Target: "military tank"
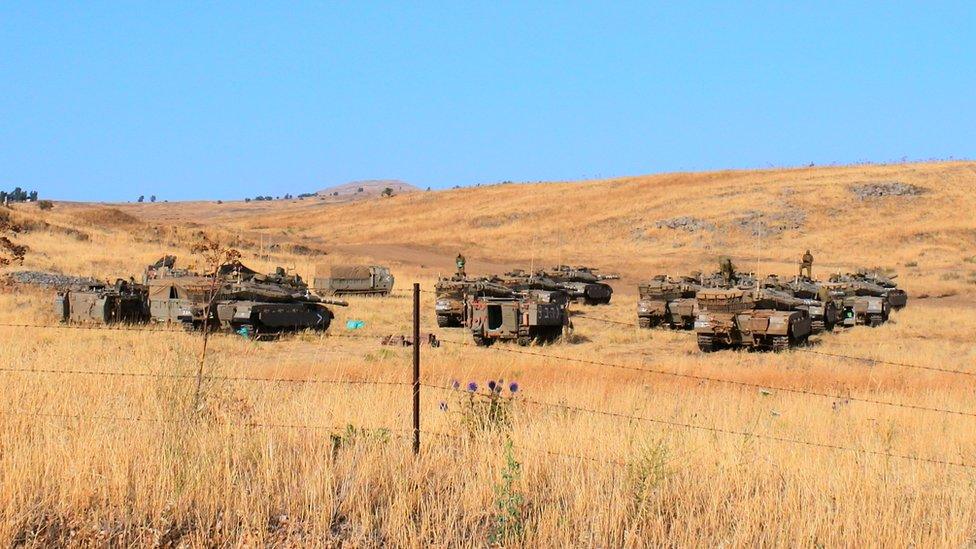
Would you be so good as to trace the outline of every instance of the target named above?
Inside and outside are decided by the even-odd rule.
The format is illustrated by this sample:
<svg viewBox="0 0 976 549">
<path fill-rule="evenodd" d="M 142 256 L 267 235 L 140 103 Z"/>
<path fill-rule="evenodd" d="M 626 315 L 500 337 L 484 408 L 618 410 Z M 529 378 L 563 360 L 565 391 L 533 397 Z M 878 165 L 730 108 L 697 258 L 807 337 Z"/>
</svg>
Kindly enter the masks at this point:
<svg viewBox="0 0 976 549">
<path fill-rule="evenodd" d="M 840 310 L 828 291 L 818 283 L 809 279 L 798 277 L 792 280 L 782 280 L 775 276 L 770 276 L 763 280 L 762 286 L 757 293 L 757 300 L 759 308 L 770 308 L 778 310 L 804 310 L 809 313 L 811 320 L 811 329 L 813 334 L 819 334 L 828 331 L 832 331 L 840 319 Z"/>
<path fill-rule="evenodd" d="M 145 285 L 119 279 L 113 285 L 103 284 L 93 284 L 83 288 L 69 289 L 58 292 L 55 298 L 55 312 L 63 323 L 84 323 L 107 324 L 122 323 L 135 324 L 149 322 L 149 313 L 147 303 L 147 289 Z"/>
<path fill-rule="evenodd" d="M 471 331 L 474 342 L 480 346 L 487 346 L 499 341 L 515 341 L 523 347 L 533 343 L 550 343 L 559 340 L 565 331 L 570 331 L 572 327 L 565 301 L 554 300 L 555 292 L 544 290 L 530 290 L 516 291 L 499 284 L 487 282 L 477 285 L 466 299 L 467 316 L 466 325 Z"/>
<path fill-rule="evenodd" d="M 697 308 L 696 293 L 702 286 L 695 277 L 685 277 L 676 280 L 664 275 L 654 276 L 649 282 L 638 285 L 639 295 L 637 307 L 638 326 L 647 329 L 663 325 L 673 329 L 682 329 L 689 330 L 693 329 Z"/>
<path fill-rule="evenodd" d="M 148 302 L 151 319 L 156 322 L 178 323 L 188 329 L 200 329 L 206 326 L 257 336 L 304 330 L 324 331 L 329 328 L 334 315 L 327 305 L 348 306 L 346 301 L 322 298 L 310 292 L 306 283 L 296 275 L 289 275 L 281 268 L 273 274 L 263 275 L 236 262 L 220 266 L 216 279 L 173 269 L 170 261 L 169 267 L 147 269 Z"/>
<path fill-rule="evenodd" d="M 694 326 L 699 348 L 704 353 L 726 348 L 734 349 L 741 348 L 781 351 L 805 342 L 811 333 L 811 320 L 808 312 L 804 310 L 793 310 L 783 311 L 767 308 L 758 308 L 752 291 L 738 289 L 706 288 L 697 292 L 699 311 Z"/>
<path fill-rule="evenodd" d="M 465 299 L 468 292 L 477 284 L 485 279 L 468 278 L 462 275 L 455 275 L 449 278 L 440 278 L 435 285 L 435 309 L 437 326 L 442 328 L 461 327 L 466 323 L 466 314 Z"/>
<path fill-rule="evenodd" d="M 905 290 L 898 288 L 897 284 L 894 280 L 899 276 L 895 274 L 888 276 L 882 273 L 880 269 L 869 270 L 865 269 L 861 269 L 849 276 L 880 287 L 886 289 L 886 296 L 891 307 L 896 310 L 903 308 L 907 305 L 908 296 Z"/>
<path fill-rule="evenodd" d="M 836 274 L 831 276 L 829 281 L 825 284 L 838 301 L 843 302 L 841 325 L 845 327 L 864 325 L 875 327 L 882 325 L 888 320 L 892 308 L 888 296 L 888 289 L 869 281 L 848 274 L 842 275 Z"/>
<path fill-rule="evenodd" d="M 609 304 L 613 293 L 612 287 L 601 280 L 611 279 L 598 274 L 595 269 L 582 266 L 578 267 L 572 267 L 565 265 L 558 265 L 550 269 L 540 271 L 537 276 L 550 279 L 557 283 L 562 290 L 566 291 L 570 299 L 590 305 Z"/>
</svg>

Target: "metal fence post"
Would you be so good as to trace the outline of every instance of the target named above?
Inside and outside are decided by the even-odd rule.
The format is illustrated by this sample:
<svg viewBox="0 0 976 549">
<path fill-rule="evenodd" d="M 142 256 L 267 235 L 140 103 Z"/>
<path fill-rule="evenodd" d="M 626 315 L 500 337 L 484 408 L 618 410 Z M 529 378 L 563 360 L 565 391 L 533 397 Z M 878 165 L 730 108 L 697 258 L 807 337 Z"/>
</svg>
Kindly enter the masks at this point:
<svg viewBox="0 0 976 549">
<path fill-rule="evenodd" d="M 413 450 L 414 454 L 419 454 L 420 446 L 420 349 L 421 345 L 420 336 L 420 287 L 419 283 L 413 283 L 413 290 L 413 396 Z"/>
</svg>

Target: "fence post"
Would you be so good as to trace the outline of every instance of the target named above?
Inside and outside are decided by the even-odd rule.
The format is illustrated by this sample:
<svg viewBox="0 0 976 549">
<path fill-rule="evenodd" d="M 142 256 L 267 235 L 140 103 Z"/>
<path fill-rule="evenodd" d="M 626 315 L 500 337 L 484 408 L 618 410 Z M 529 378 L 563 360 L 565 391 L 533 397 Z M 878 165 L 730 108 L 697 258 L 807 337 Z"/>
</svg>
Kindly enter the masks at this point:
<svg viewBox="0 0 976 549">
<path fill-rule="evenodd" d="M 420 446 L 420 349 L 421 345 L 420 336 L 420 287 L 419 283 L 413 283 L 413 371 L 412 375 L 413 381 L 413 450 L 414 454 L 419 454 Z"/>
</svg>

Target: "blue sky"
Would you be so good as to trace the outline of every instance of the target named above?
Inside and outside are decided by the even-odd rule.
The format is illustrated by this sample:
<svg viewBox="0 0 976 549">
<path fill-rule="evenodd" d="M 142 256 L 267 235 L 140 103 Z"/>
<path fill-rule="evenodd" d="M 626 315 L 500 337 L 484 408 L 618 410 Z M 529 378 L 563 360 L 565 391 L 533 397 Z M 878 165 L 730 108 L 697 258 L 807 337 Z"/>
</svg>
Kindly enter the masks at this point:
<svg viewBox="0 0 976 549">
<path fill-rule="evenodd" d="M 729 3 L 422 2 L 400 3 L 39 2 L 0 2 L 0 187 L 22 186 L 56 199 L 130 200 L 142 194 L 173 200 L 301 193 L 356 179 L 393 178 L 436 188 L 502 181 L 560 180 L 678 171 L 976 156 L 976 3 Z"/>
</svg>

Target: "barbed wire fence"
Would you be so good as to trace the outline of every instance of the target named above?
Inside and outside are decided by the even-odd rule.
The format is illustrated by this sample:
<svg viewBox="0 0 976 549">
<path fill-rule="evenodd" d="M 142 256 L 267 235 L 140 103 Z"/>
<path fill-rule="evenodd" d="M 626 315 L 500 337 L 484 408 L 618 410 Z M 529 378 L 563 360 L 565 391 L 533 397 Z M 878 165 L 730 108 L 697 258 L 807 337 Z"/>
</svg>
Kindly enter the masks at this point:
<svg viewBox="0 0 976 549">
<path fill-rule="evenodd" d="M 205 381 L 344 386 L 373 386 L 411 388 L 411 428 L 383 426 L 370 428 L 410 442 L 413 453 L 421 452 L 421 435 L 459 443 L 470 438 L 460 434 L 422 429 L 420 401 L 421 389 L 441 392 L 459 389 L 421 378 L 420 295 L 424 291 L 414 284 L 413 301 L 412 377 L 410 381 L 331 379 L 299 377 L 198 374 L 163 372 L 95 370 L 75 368 L 24 368 L 0 366 L 0 373 L 61 376 L 78 376 Z M 963 460 L 939 459 L 922 456 L 770 434 L 651 416 L 629 414 L 563 402 L 551 402 L 520 396 L 517 401 L 527 406 L 589 416 L 603 417 L 658 425 L 669 428 L 766 441 L 828 451 L 874 456 L 926 465 L 976 470 L 976 463 Z M 516 354 L 550 360 L 624 370 L 643 375 L 663 376 L 754 389 L 783 392 L 808 397 L 850 401 L 869 405 L 941 414 L 948 417 L 976 418 L 976 412 L 790 387 L 780 387 L 727 378 L 616 363 L 498 345 L 480 348 L 487 352 Z M 0 410 L 1 416 L 100 422 L 140 422 L 154 424 L 171 424 L 192 421 L 192 418 L 165 418 L 134 415 L 68 414 L 26 410 Z M 0 323 L 0 328 L 181 334 L 190 337 L 200 337 L 195 333 L 167 326 Z M 793 351 L 858 362 L 871 363 L 965 376 L 976 376 L 976 372 L 826 352 L 800 347 Z M 251 429 L 285 429 L 341 435 L 351 425 L 325 424 L 298 424 L 250 421 L 240 422 L 225 421 L 229 425 Z M 520 450 L 578 461 L 625 467 L 632 465 L 628 461 L 563 452 L 522 445 L 512 445 Z M 377 340 L 377 335 L 326 332 L 322 340 L 340 339 Z M 618 325 L 627 325 L 637 328 L 638 324 L 577 313 L 580 318 Z M 458 347 L 477 347 L 473 342 L 441 339 L 440 343 Z"/>
</svg>

